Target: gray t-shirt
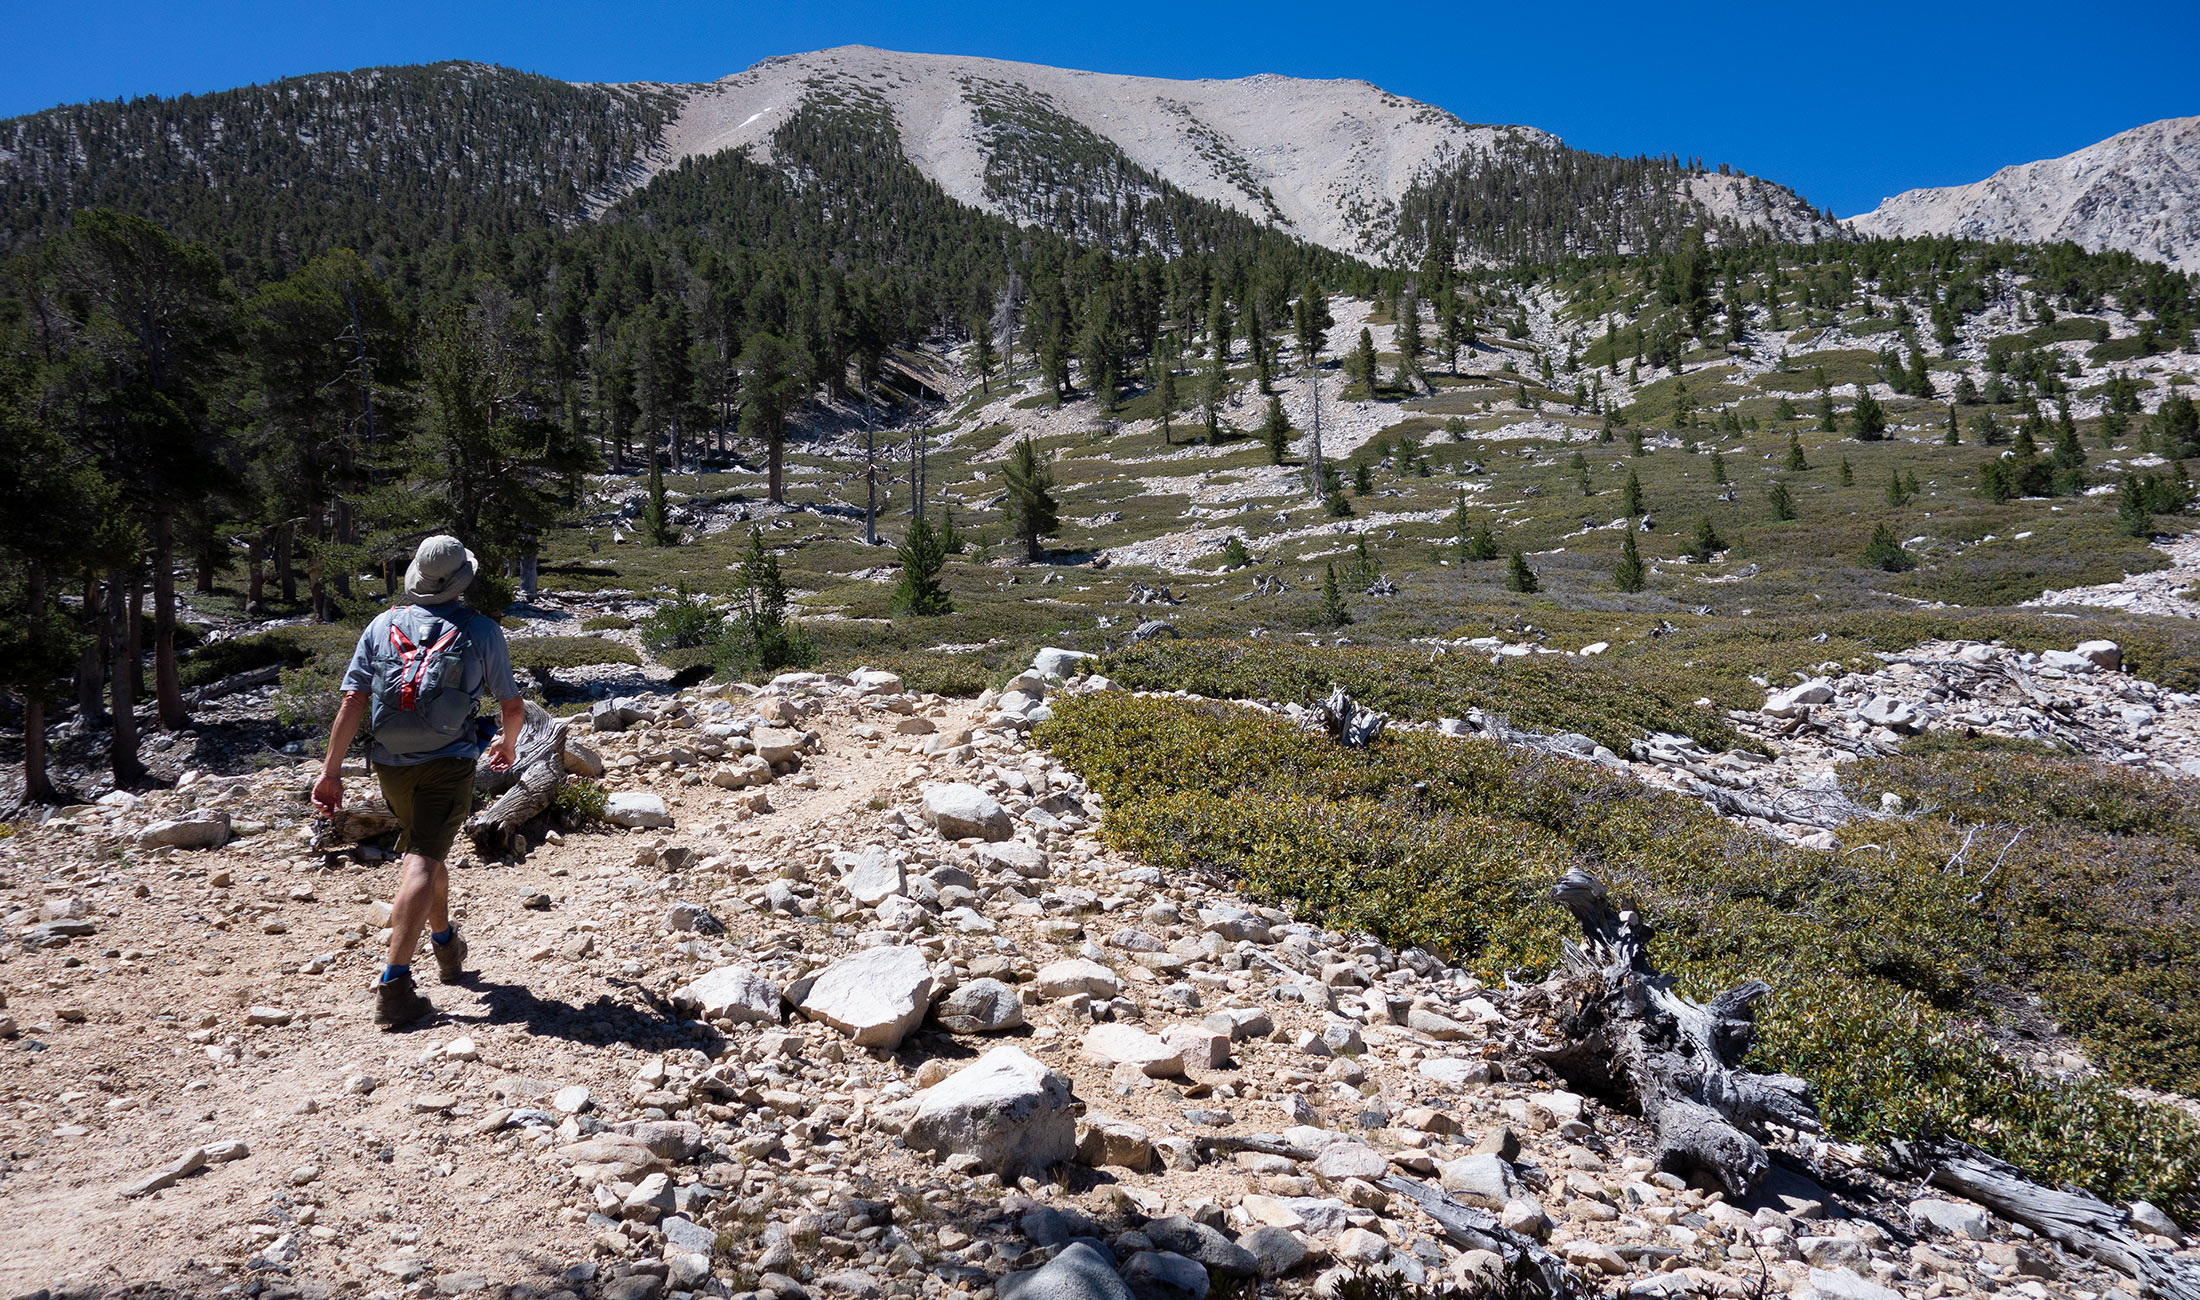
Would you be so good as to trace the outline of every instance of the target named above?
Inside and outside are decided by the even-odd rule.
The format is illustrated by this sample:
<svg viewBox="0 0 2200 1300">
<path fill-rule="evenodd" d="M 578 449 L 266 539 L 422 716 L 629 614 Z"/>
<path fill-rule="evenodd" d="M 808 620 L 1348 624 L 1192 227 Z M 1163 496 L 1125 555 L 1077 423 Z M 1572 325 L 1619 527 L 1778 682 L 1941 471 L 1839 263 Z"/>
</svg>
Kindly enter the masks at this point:
<svg viewBox="0 0 2200 1300">
<path fill-rule="evenodd" d="M 504 633 L 496 621 L 465 606 L 460 600 L 419 607 L 427 612 L 463 627 L 469 648 L 462 660 L 464 687 L 477 701 L 485 695 L 500 703 L 518 696 Z M 341 687 L 344 692 L 373 692 L 374 675 L 369 656 L 371 646 L 386 644 L 394 611 L 383 611 L 364 630 L 345 671 Z M 392 754 L 377 743 L 370 747 L 370 760 L 383 765 L 412 765 L 445 758 L 478 759 L 484 748 L 470 733 L 435 751 L 400 755 Z"/>
</svg>

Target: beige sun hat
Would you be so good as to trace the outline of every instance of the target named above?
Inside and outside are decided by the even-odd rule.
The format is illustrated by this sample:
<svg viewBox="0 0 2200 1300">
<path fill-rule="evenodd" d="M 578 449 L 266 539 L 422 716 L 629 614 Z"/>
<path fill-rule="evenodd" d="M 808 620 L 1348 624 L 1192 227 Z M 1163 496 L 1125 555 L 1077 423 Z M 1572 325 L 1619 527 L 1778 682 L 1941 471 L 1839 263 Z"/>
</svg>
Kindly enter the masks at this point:
<svg viewBox="0 0 2200 1300">
<path fill-rule="evenodd" d="M 435 535 L 427 538 L 420 544 L 408 567 L 405 578 L 404 595 L 406 601 L 415 604 L 438 604 L 457 599 L 464 594 L 477 572 L 478 560 L 457 538 L 447 535 Z"/>
</svg>

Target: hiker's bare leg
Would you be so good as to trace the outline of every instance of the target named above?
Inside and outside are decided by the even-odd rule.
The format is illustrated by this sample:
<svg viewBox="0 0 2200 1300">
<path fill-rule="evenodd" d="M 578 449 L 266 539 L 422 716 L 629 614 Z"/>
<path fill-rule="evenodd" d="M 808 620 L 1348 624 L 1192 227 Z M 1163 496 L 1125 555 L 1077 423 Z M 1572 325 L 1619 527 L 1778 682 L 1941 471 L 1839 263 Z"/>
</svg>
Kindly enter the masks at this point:
<svg viewBox="0 0 2200 1300">
<path fill-rule="evenodd" d="M 424 921 L 435 931 L 440 932 L 449 928 L 448 901 L 448 873 L 444 862 L 414 854 L 406 854 L 403 859 L 399 886 L 392 903 L 391 934 L 388 964 L 395 966 L 410 966 Z"/>
</svg>

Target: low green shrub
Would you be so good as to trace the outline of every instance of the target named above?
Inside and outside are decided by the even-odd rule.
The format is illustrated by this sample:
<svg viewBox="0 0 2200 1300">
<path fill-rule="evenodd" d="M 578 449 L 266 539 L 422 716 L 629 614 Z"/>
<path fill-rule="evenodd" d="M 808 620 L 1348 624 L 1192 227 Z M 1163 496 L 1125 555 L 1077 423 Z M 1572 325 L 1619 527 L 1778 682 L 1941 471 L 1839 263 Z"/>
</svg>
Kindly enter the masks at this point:
<svg viewBox="0 0 2200 1300">
<path fill-rule="evenodd" d="M 591 636 L 542 636 L 511 639 L 508 643 L 511 661 L 516 670 L 542 672 L 596 665 L 640 665 L 639 657 L 632 648 L 606 638 Z"/>
<path fill-rule="evenodd" d="M 608 808 L 608 792 L 600 782 L 583 778 L 577 778 L 564 781 L 554 792 L 550 810 L 571 820 L 595 822 L 604 819 Z"/>
<path fill-rule="evenodd" d="M 1733 748 L 1744 743 L 1719 713 L 1693 705 L 1701 691 L 1658 666 L 1635 661 L 1600 662 L 1557 655 L 1537 655 L 1491 661 L 1486 654 L 1460 649 L 1433 651 L 1427 647 L 1324 648 L 1256 641 L 1156 640 L 1129 645 L 1109 658 L 1103 670 L 1127 688 L 1180 689 L 1221 698 L 1257 698 L 1313 705 L 1340 683 L 1361 703 L 1405 719 L 1431 721 L 1477 709 L 1506 717 L 1515 725 L 1545 731 L 1579 731 L 1620 753 L 1648 730 L 1686 734 L 1715 749 Z"/>
<path fill-rule="evenodd" d="M 1981 1029 L 2008 988 L 2037 994 L 2083 1024 L 2101 1025 L 2067 1000 L 2105 957 L 2136 958 L 2146 934 L 2096 926 L 2070 908 L 2039 910 L 2039 893 L 2052 893 L 2073 822 L 2058 819 L 2036 862 L 2040 890 L 2004 883 L 1975 906 L 1976 875 L 1952 882 L 1947 868 L 1965 828 L 1938 818 L 1872 824 L 1872 845 L 1835 855 L 1790 848 L 1720 819 L 1697 803 L 1589 765 L 1417 732 L 1393 733 L 1362 752 L 1233 705 L 1111 695 L 1064 697 L 1037 735 L 1106 799 L 1105 838 L 1167 869 L 1232 873 L 1254 897 L 1307 904 L 1328 923 L 1442 951 L 1489 980 L 1533 975 L 1550 964 L 1572 923 L 1546 896 L 1557 875 L 1576 864 L 1591 871 L 1659 926 L 1658 960 L 1699 998 L 1748 978 L 1766 978 L 1777 990 L 1761 1017 L 1763 1062 L 1812 1081 L 1835 1132 L 1861 1141 L 1955 1135 L 2015 1160 L 2038 1175 L 2120 1198 L 2143 1196 L 2200 1215 L 2200 1126 L 2172 1110 L 2123 1098 L 2110 1082 L 2064 1086 L 2031 1074 L 2002 1056 Z M 2182 1074 L 2178 1061 L 2137 1056 L 2139 1045 L 2097 1034 L 2087 1040 L 2165 1079 Z M 2100 998 L 2153 1027 L 2141 987 L 2096 982 Z M 2102 814 L 2127 821 L 2167 814 L 2157 791 L 2137 811 Z M 2192 966 L 2184 948 L 2157 954 Z"/>
<path fill-rule="evenodd" d="M 690 597 L 683 591 L 676 599 L 657 608 L 639 623 L 641 644 L 654 655 L 673 650 L 693 649 L 713 645 L 726 633 L 726 618 L 722 612 L 708 603 Z"/>
<path fill-rule="evenodd" d="M 612 614 L 603 614 L 589 617 L 580 624 L 582 632 L 595 632 L 633 629 L 637 625 L 633 620 L 622 615 Z"/>
</svg>

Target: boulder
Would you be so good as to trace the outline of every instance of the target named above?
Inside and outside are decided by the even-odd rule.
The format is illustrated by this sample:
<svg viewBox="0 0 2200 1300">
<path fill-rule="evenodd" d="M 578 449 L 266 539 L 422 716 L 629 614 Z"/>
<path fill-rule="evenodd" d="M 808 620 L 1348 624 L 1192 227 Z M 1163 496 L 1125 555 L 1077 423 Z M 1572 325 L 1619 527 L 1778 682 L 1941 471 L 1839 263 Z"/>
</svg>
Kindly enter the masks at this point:
<svg viewBox="0 0 2200 1300">
<path fill-rule="evenodd" d="M 614 1125 L 611 1132 L 631 1137 L 645 1145 L 653 1154 L 667 1161 L 679 1162 L 693 1159 L 702 1149 L 704 1136 L 701 1125 L 685 1120 L 633 1120 Z"/>
<path fill-rule="evenodd" d="M 842 1031 L 858 1045 L 894 1049 L 921 1021 L 929 1008 L 932 983 L 928 961 L 918 948 L 898 945 L 867 949 L 833 963 L 818 974 L 797 1005 L 805 1015 Z"/>
<path fill-rule="evenodd" d="M 979 846 L 975 855 L 981 865 L 990 869 L 1033 879 L 1045 879 L 1050 873 L 1046 855 L 1030 844 L 1011 839 Z"/>
<path fill-rule="evenodd" d="M 1794 1300 L 1903 1300 L 1902 1293 L 1864 1278 L 1846 1269 L 1825 1269 L 1813 1267 L 1809 1271 L 1807 1281 L 1790 1292 Z"/>
<path fill-rule="evenodd" d="M 2120 671 L 2122 666 L 2121 647 L 2116 642 L 2103 639 L 2094 639 L 2077 643 L 2072 653 L 2086 659 L 2099 669 L 2106 671 Z"/>
<path fill-rule="evenodd" d="M 1984 1241 L 1990 1236 L 1992 1223 L 1990 1214 L 1976 1205 L 1933 1199 L 1921 1199 L 1911 1203 L 1909 1210 L 1913 1224 L 1946 1235 Z"/>
<path fill-rule="evenodd" d="M 1176 1024 L 1161 1029 L 1159 1036 L 1164 1044 L 1179 1053 L 1187 1066 L 1206 1070 L 1219 1069 L 1227 1065 L 1231 1055 L 1231 1041 L 1228 1034 L 1219 1032 L 1204 1025 Z"/>
<path fill-rule="evenodd" d="M 749 738 L 754 746 L 754 754 L 768 764 L 776 765 L 792 759 L 799 753 L 805 742 L 804 733 L 792 729 L 768 728 L 756 728 Z"/>
<path fill-rule="evenodd" d="M 994 1287 L 997 1300 L 1133 1300 L 1132 1293 L 1102 1250 L 1085 1241 L 1073 1241 L 1039 1268 L 1005 1274 Z"/>
<path fill-rule="evenodd" d="M 191 850 L 219 848 L 229 840 L 232 827 L 228 812 L 196 812 L 184 818 L 159 820 L 147 825 L 137 836 L 137 847 L 148 849 L 162 847 Z"/>
<path fill-rule="evenodd" d="M 1310 1251 L 1289 1229 L 1263 1224 L 1239 1236 L 1236 1243 L 1254 1257 L 1260 1278 L 1271 1281 L 1293 1271 L 1306 1261 Z"/>
<path fill-rule="evenodd" d="M 1048 647 L 1037 651 L 1032 662 L 1031 671 L 1044 678 L 1053 679 L 1065 678 L 1079 672 L 1082 662 L 1096 658 L 1090 653 L 1058 648 Z"/>
<path fill-rule="evenodd" d="M 986 1033 L 1019 1027 L 1024 1023 L 1020 997 L 1013 987 L 997 979 L 981 978 L 965 982 L 939 1001 L 933 1012 L 937 1023 L 951 1033 L 962 1034 Z"/>
<path fill-rule="evenodd" d="M 1005 841 L 1013 836 L 1013 821 L 998 802 L 977 787 L 966 783 L 928 785 L 924 791 L 924 817 L 943 837 L 952 839 L 973 838 L 989 841 Z"/>
<path fill-rule="evenodd" d="M 1136 1300 L 1205 1300 L 1209 1290 L 1209 1278 L 1206 1270 L 1193 1260 L 1169 1251 L 1144 1251 L 1133 1256 L 1120 1270 L 1122 1279 Z"/>
<path fill-rule="evenodd" d="M 1106 1066 L 1135 1066 L 1148 1077 L 1163 1078 L 1182 1074 L 1184 1069 L 1183 1056 L 1157 1036 L 1127 1024 L 1107 1023 L 1094 1026 L 1081 1041 L 1081 1052 L 1087 1059 Z"/>
<path fill-rule="evenodd" d="M 1069 958 L 1052 963 L 1040 969 L 1035 976 L 1034 985 L 1041 996 L 1048 998 L 1062 998 L 1082 993 L 1097 999 L 1112 999 L 1122 993 L 1123 981 L 1114 971 L 1103 965 L 1085 958 Z"/>
<path fill-rule="evenodd" d="M 1354 1178 L 1373 1181 L 1382 1177 L 1388 1172 L 1388 1162 L 1380 1152 L 1359 1142 L 1338 1142 L 1324 1149 L 1314 1161 L 1314 1171 L 1323 1178 L 1335 1183 Z"/>
<path fill-rule="evenodd" d="M 854 868 L 843 880 L 851 897 L 859 904 L 874 907 L 888 897 L 905 894 L 906 879 L 903 867 L 884 848 L 873 846 L 865 851 Z"/>
<path fill-rule="evenodd" d="M 673 826 L 673 821 L 661 796 L 646 791 L 624 791 L 610 795 L 604 819 L 615 825 L 631 828 L 657 828 Z"/>
<path fill-rule="evenodd" d="M 1912 704 L 1884 694 L 1876 694 L 1856 711 L 1856 718 L 1870 725 L 1887 728 L 1906 735 L 1921 729 L 1920 715 Z"/>
<path fill-rule="evenodd" d="M 712 970 L 674 991 L 671 997 L 675 1006 L 706 1019 L 729 1021 L 733 1023 L 778 1023 L 781 989 L 770 980 L 744 967 L 727 966 Z"/>
<path fill-rule="evenodd" d="M 1249 1279 L 1258 1273 L 1258 1260 L 1246 1249 L 1216 1229 L 1182 1214 L 1148 1221 L 1142 1231 L 1161 1249 L 1190 1259 L 1225 1279 Z"/>
<path fill-rule="evenodd" d="M 1504 1160 L 1493 1154 L 1477 1154 L 1439 1164 L 1441 1186 L 1463 1203 L 1498 1211 L 1508 1202 L 1520 1194 L 1520 1186 L 1510 1167 Z"/>
<path fill-rule="evenodd" d="M 1092 1167 L 1112 1166 L 1143 1172 L 1150 1168 L 1155 1158 L 1155 1149 L 1147 1130 L 1127 1121 L 1101 1116 L 1093 1116 L 1077 1126 L 1076 1158 L 1085 1165 Z"/>
<path fill-rule="evenodd" d="M 903 1133 L 909 1145 L 943 1156 L 967 1155 L 1007 1180 L 1072 1157 L 1076 1146 L 1076 1127 L 1069 1081 L 1013 1046 L 995 1047 L 971 1065 L 916 1095 L 917 1109 Z"/>
<path fill-rule="evenodd" d="M 1830 702 L 1835 694 L 1832 684 L 1827 678 L 1816 677 L 1784 691 L 1771 693 L 1762 709 L 1763 714 L 1778 718 L 1792 718 L 1800 715 L 1810 706 Z"/>
<path fill-rule="evenodd" d="M 569 1162 L 576 1177 L 584 1184 L 608 1182 L 634 1182 L 662 1167 L 662 1159 L 643 1141 L 636 1137 L 606 1132 L 561 1147 L 558 1154 Z"/>
</svg>

